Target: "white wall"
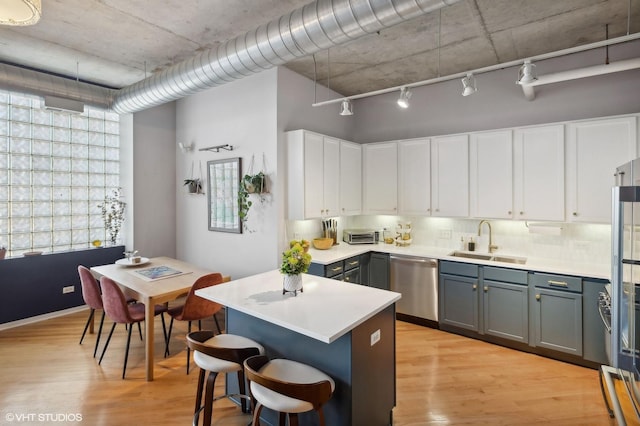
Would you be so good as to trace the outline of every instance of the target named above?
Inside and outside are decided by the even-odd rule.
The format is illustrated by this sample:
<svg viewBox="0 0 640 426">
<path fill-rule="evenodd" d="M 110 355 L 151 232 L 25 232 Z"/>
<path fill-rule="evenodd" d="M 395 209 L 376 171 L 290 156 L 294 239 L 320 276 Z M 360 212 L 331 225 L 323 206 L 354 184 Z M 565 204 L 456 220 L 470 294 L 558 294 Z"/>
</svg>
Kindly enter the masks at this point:
<svg viewBox="0 0 640 426">
<path fill-rule="evenodd" d="M 264 157 L 269 182 L 278 182 L 276 118 L 277 69 L 274 69 L 188 97 L 177 101 L 176 122 L 176 139 L 174 149 L 176 153 L 176 175 L 174 180 L 177 214 L 176 220 L 177 258 L 238 278 L 276 268 L 279 261 L 277 229 L 278 213 L 275 201 L 279 195 L 277 186 L 271 185 L 267 186 L 271 192 L 262 203 L 252 194 L 254 204 L 250 209 L 248 223 L 249 231 L 242 234 L 208 231 L 207 195 L 188 194 L 182 184 L 184 179 L 191 177 L 191 165 L 194 164 L 196 177 L 200 177 L 200 168 L 207 192 L 206 171 L 207 161 L 238 157 L 242 158 L 244 175 L 253 155 L 255 159 L 254 171 L 259 171 L 262 167 Z M 234 147 L 233 151 L 222 150 L 218 153 L 198 150 L 203 148 L 227 143 Z M 183 154 L 177 146 L 177 141 L 188 145 L 194 142 L 196 150 Z"/>
<path fill-rule="evenodd" d="M 462 86 L 459 79 L 412 89 L 413 93 L 410 109 L 402 110 L 395 104 L 399 93 L 393 93 L 360 99 L 355 102 L 355 140 L 362 143 L 430 136 L 572 120 L 640 112 L 640 70 L 635 70 L 553 84 L 537 87 L 535 101 L 526 100 L 521 87 L 515 84 L 519 67 L 513 67 L 476 76 L 478 92 L 468 97 L 461 96 Z M 605 56 L 604 48 L 568 56 L 536 62 L 536 70 L 539 75 L 603 64 Z M 621 45 L 614 45 L 609 48 L 610 62 L 640 57 L 640 41 Z M 319 108 L 334 108 L 324 106 Z"/>
</svg>

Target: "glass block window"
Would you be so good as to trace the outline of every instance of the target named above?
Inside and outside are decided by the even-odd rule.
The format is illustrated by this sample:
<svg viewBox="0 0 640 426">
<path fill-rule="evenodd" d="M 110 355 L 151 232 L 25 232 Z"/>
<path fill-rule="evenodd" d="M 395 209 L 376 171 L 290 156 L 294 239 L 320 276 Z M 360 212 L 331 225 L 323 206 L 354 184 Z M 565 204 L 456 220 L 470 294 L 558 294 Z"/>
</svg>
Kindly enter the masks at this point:
<svg viewBox="0 0 640 426">
<path fill-rule="evenodd" d="M 88 107 L 80 115 L 44 109 L 44 103 L 40 98 L 14 92 L 0 91 L 0 247 L 7 247 L 7 256 L 18 256 L 29 251 L 55 252 L 89 248 L 95 239 L 103 243 L 108 239 L 100 207 L 106 195 L 113 193 L 119 183 L 119 116 L 114 113 Z"/>
</svg>

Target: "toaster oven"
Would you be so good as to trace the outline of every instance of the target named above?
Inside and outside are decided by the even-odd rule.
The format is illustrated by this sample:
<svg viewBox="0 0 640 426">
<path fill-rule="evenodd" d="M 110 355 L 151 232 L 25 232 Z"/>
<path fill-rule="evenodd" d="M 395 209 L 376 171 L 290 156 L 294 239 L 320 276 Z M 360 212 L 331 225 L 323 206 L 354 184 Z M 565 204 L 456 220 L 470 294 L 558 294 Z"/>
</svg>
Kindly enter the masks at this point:
<svg viewBox="0 0 640 426">
<path fill-rule="evenodd" d="M 378 231 L 362 229 L 354 229 L 350 230 L 343 230 L 343 241 L 349 244 L 373 244 L 378 243 L 379 239 L 379 233 Z"/>
</svg>

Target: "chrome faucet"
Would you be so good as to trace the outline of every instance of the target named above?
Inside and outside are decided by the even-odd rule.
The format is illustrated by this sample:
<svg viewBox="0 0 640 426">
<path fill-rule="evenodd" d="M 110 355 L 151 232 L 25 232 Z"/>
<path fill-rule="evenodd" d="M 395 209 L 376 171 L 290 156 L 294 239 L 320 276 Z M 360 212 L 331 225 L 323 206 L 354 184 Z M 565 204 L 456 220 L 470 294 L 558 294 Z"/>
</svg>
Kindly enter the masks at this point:
<svg viewBox="0 0 640 426">
<path fill-rule="evenodd" d="M 483 224 L 486 223 L 489 229 L 489 241 L 488 250 L 491 254 L 492 253 L 498 249 L 498 246 L 493 244 L 492 237 L 492 228 L 490 222 L 486 220 L 482 220 L 479 224 L 478 229 L 478 237 L 482 236 L 481 235 L 481 229 Z"/>
</svg>

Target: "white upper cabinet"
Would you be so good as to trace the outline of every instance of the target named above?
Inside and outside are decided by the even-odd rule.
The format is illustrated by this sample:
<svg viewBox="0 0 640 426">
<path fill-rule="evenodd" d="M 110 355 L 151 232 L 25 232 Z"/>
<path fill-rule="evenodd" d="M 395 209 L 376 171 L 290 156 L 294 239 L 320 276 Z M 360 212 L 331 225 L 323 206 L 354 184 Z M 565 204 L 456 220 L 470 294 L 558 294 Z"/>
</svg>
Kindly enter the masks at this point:
<svg viewBox="0 0 640 426">
<path fill-rule="evenodd" d="M 565 160 L 564 125 L 548 125 L 514 130 L 514 218 L 525 220 L 564 221 L 565 217 Z"/>
<path fill-rule="evenodd" d="M 302 130 L 286 132 L 288 167 L 287 186 L 289 219 L 305 219 L 339 215 L 339 190 L 340 140 Z"/>
<path fill-rule="evenodd" d="M 470 185 L 469 195 L 470 205 L 470 213 L 472 217 L 487 218 L 497 218 L 508 219 L 512 218 L 513 204 L 513 147 L 511 130 L 476 133 L 471 134 L 469 161 Z"/>
<path fill-rule="evenodd" d="M 340 141 L 340 215 L 356 215 L 361 214 L 362 210 L 362 145 L 350 142 Z"/>
<path fill-rule="evenodd" d="M 397 214 L 398 151 L 396 142 L 389 142 L 387 143 L 377 143 L 367 144 L 363 146 L 363 212 L 367 214 Z"/>
<path fill-rule="evenodd" d="M 456 136 L 435 137 L 431 139 L 431 151 L 432 207 L 432 216 L 451 217 L 469 217 L 469 156 L 468 135 L 454 135 Z"/>
<path fill-rule="evenodd" d="M 398 141 L 398 213 L 404 215 L 431 215 L 431 145 L 429 139 L 416 139 L 414 140 Z"/>
<path fill-rule="evenodd" d="M 568 127 L 567 172 L 567 220 L 574 222 L 611 223 L 611 188 L 615 183 L 614 174 L 617 167 L 637 157 L 636 117 L 626 117 L 570 123 Z"/>
</svg>

